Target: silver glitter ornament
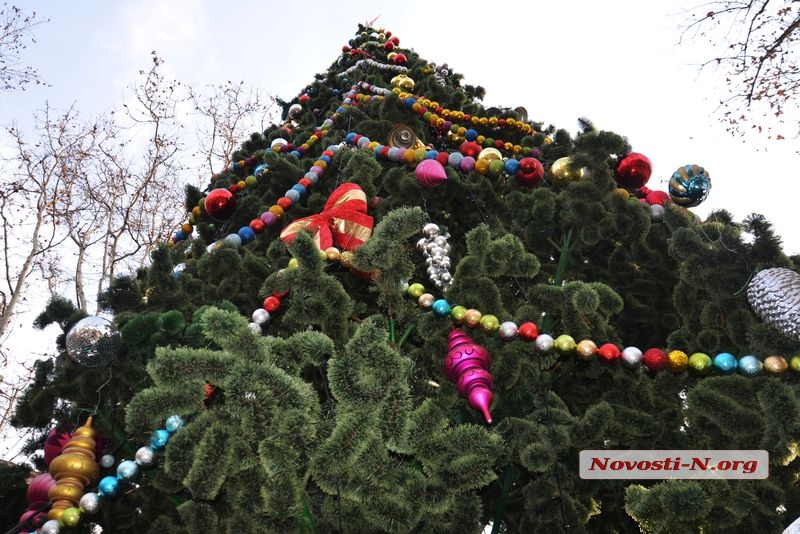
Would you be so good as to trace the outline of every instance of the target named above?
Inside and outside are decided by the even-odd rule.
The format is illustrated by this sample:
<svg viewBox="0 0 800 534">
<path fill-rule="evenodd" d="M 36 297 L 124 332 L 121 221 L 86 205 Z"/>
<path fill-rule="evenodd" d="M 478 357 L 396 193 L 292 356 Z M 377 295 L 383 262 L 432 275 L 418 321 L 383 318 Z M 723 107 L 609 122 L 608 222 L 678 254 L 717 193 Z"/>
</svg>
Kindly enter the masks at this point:
<svg viewBox="0 0 800 534">
<path fill-rule="evenodd" d="M 747 291 L 748 302 L 757 315 L 767 324 L 773 327 L 794 341 L 800 341 L 800 274 L 786 268 L 770 268 L 759 271 L 749 283 Z"/>
<path fill-rule="evenodd" d="M 537 350 L 542 353 L 546 353 L 552 350 L 554 345 L 554 341 L 553 337 L 548 334 L 539 334 L 536 339 L 534 343 Z"/>
<path fill-rule="evenodd" d="M 133 480 L 138 476 L 139 472 L 139 465 L 135 461 L 129 460 L 123 460 L 117 468 L 117 477 L 121 480 L 125 480 L 129 481 Z"/>
<path fill-rule="evenodd" d="M 511 321 L 507 321 L 500 324 L 498 331 L 499 337 L 504 341 L 510 341 L 514 339 L 518 336 L 518 328 L 517 324 Z"/>
<path fill-rule="evenodd" d="M 423 228 L 423 234 L 428 238 L 434 238 L 438 236 L 440 230 L 438 225 L 434 223 L 426 223 Z"/>
<path fill-rule="evenodd" d="M 147 446 L 143 446 L 138 449 L 135 454 L 135 460 L 142 468 L 146 468 L 152 466 L 155 461 L 155 453 L 151 448 Z"/>
<path fill-rule="evenodd" d="M 106 454 L 101 457 L 100 462 L 99 462 L 102 467 L 107 469 L 111 467 L 115 464 L 115 460 L 114 456 L 110 454 Z"/>
<path fill-rule="evenodd" d="M 60 528 L 58 520 L 52 519 L 45 522 L 40 528 L 39 532 L 42 534 L 59 534 Z"/>
<path fill-rule="evenodd" d="M 637 367 L 642 363 L 643 354 L 641 350 L 636 347 L 625 347 L 622 352 L 621 359 L 623 365 L 627 367 L 632 369 Z"/>
<path fill-rule="evenodd" d="M 119 332 L 109 320 L 96 316 L 89 316 L 77 322 L 68 332 L 66 338 L 66 347 L 69 357 L 75 362 L 84 367 L 91 368 L 104 366 L 108 364 L 118 355 L 121 344 L 121 337 Z"/>
<path fill-rule="evenodd" d="M 269 312 L 262 308 L 258 308 L 253 312 L 252 317 L 252 322 L 261 325 L 268 323 L 271 317 Z"/>
<path fill-rule="evenodd" d="M 416 243 L 416 248 L 425 256 L 426 272 L 431 282 L 439 289 L 445 291 L 449 288 L 452 283 L 452 276 L 449 271 L 451 263 L 451 260 L 448 254 L 450 250 L 450 246 L 447 241 L 450 236 L 446 233 L 441 235 L 441 229 L 434 223 L 428 223 L 423 226 L 422 233 L 425 236 Z"/>
<path fill-rule="evenodd" d="M 93 515 L 97 513 L 100 509 L 100 499 L 98 494 L 93 492 L 90 492 L 83 494 L 79 501 L 79 506 L 82 511 L 88 514 Z"/>
</svg>

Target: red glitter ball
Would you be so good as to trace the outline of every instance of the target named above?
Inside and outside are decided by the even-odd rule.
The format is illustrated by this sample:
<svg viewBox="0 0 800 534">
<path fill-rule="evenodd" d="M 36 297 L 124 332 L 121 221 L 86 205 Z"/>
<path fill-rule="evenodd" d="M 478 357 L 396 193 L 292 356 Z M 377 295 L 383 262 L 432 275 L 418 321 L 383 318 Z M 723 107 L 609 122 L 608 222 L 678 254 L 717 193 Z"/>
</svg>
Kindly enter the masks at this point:
<svg viewBox="0 0 800 534">
<path fill-rule="evenodd" d="M 521 339 L 525 341 L 533 341 L 537 338 L 539 333 L 538 328 L 536 324 L 532 322 L 526 322 L 519 325 L 518 330 L 518 334 Z"/>
<path fill-rule="evenodd" d="M 267 311 L 271 313 L 275 312 L 280 308 L 281 304 L 280 300 L 274 296 L 269 296 L 264 300 L 263 304 L 263 308 Z"/>
<path fill-rule="evenodd" d="M 644 354 L 642 360 L 643 363 L 646 368 L 651 371 L 659 371 L 664 369 L 668 364 L 668 357 L 665 351 L 659 348 L 649 348 Z"/>
<path fill-rule="evenodd" d="M 617 360 L 621 357 L 621 352 L 619 348 L 614 344 L 610 343 L 605 343 L 599 347 L 597 353 L 600 360 L 607 363 L 611 363 Z"/>
</svg>

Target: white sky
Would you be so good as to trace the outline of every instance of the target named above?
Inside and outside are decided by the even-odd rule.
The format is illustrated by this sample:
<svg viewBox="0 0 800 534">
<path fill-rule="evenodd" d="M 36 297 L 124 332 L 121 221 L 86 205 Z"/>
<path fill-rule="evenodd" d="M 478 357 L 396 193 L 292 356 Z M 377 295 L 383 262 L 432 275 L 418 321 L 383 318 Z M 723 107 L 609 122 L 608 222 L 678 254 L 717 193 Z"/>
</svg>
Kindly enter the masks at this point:
<svg viewBox="0 0 800 534">
<path fill-rule="evenodd" d="M 46 102 L 61 108 L 74 103 L 84 116 L 120 105 L 123 88 L 134 80 L 137 69 L 149 67 L 150 51 L 158 51 L 171 75 L 197 85 L 238 80 L 288 101 L 330 65 L 357 29 L 357 24 L 377 18 L 376 26 L 384 27 L 427 60 L 448 65 L 465 76 L 465 82 L 486 88 L 486 106 L 525 106 L 530 118 L 577 132 L 577 117 L 589 117 L 599 129 L 611 130 L 627 137 L 635 151 L 648 155 L 655 167 L 648 188 L 666 190 L 668 177 L 681 165 L 697 163 L 709 170 L 713 186 L 709 198 L 693 211 L 704 217 L 712 209 L 727 208 L 739 221 L 752 212 L 765 214 L 782 237 L 788 253 L 800 253 L 800 232 L 795 230 L 794 166 L 798 160 L 798 141 L 792 131 L 785 141 L 732 139 L 712 113 L 722 94 L 715 94 L 711 76 L 699 76 L 698 64 L 709 58 L 709 52 L 678 43 L 684 10 L 700 4 L 702 0 L 672 0 L 648 3 L 637 0 L 522 2 L 499 0 L 474 5 L 433 0 L 384 3 L 306 0 L 302 2 L 179 0 L 122 0 L 111 2 L 96 0 L 28 0 L 19 3 L 52 21 L 35 29 L 38 43 L 30 47 L 25 59 L 54 86 L 15 94 L 4 93 L 0 102 L 0 123 L 25 118 Z"/>
</svg>

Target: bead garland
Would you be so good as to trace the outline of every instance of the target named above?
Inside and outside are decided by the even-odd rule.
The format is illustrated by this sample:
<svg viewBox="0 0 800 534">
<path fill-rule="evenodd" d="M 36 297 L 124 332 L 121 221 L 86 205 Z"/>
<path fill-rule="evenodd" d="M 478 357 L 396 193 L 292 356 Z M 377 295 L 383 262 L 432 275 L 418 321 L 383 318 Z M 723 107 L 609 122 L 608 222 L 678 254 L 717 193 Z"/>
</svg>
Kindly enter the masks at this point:
<svg viewBox="0 0 800 534">
<path fill-rule="evenodd" d="M 61 527 L 73 527 L 79 524 L 83 513 L 93 515 L 99 512 L 102 498 L 109 498 L 117 496 L 124 483 L 133 483 L 139 475 L 141 470 L 152 466 L 155 462 L 155 453 L 164 449 L 172 435 L 185 425 L 184 420 L 178 415 L 173 415 L 166 419 L 165 428 L 156 430 L 151 437 L 149 445 L 140 447 L 135 454 L 135 460 L 124 460 L 118 465 L 115 476 L 106 476 L 99 481 L 97 492 L 91 492 L 83 493 L 79 500 L 78 506 L 69 507 L 60 512 L 58 519 L 49 519 L 36 531 L 42 534 L 59 534 Z M 113 458 L 106 454 L 101 461 L 103 467 L 111 467 L 114 462 Z"/>
<path fill-rule="evenodd" d="M 377 69 L 399 73 L 404 73 L 408 71 L 408 68 L 402 65 L 382 63 L 369 58 L 367 58 L 358 60 L 355 64 L 338 74 L 339 77 L 347 76 L 351 74 L 355 71 L 362 68 L 364 66 L 369 66 Z"/>
<path fill-rule="evenodd" d="M 620 361 L 625 368 L 633 370 L 643 366 L 647 370 L 655 373 L 667 369 L 676 374 L 688 371 L 697 376 L 741 374 L 750 377 L 757 376 L 763 373 L 775 376 L 783 375 L 789 368 L 800 374 L 800 355 L 794 356 L 788 361 L 784 356 L 768 355 L 763 361 L 753 355 L 746 355 L 739 358 L 728 352 L 721 352 L 712 357 L 700 351 L 689 355 L 683 351 L 675 349 L 668 352 L 660 348 L 649 348 L 644 351 L 634 346 L 628 346 L 621 349 L 614 343 L 605 343 L 599 346 L 592 340 L 587 339 L 577 342 L 569 334 L 562 334 L 554 338 L 548 334 L 539 332 L 539 328 L 534 322 L 528 321 L 518 324 L 512 321 L 500 322 L 495 315 L 485 314 L 474 308 L 468 309 L 459 305 L 452 306 L 446 299 L 437 299 L 419 283 L 404 284 L 406 294 L 417 300 L 419 308 L 432 311 L 435 316 L 450 319 L 457 325 L 464 325 L 471 329 L 479 328 L 486 334 L 497 333 L 502 341 L 509 342 L 518 339 L 528 342 L 534 342 L 538 353 L 548 353 L 554 350 L 563 356 L 574 355 L 584 361 L 598 360 L 609 365 Z"/>
</svg>

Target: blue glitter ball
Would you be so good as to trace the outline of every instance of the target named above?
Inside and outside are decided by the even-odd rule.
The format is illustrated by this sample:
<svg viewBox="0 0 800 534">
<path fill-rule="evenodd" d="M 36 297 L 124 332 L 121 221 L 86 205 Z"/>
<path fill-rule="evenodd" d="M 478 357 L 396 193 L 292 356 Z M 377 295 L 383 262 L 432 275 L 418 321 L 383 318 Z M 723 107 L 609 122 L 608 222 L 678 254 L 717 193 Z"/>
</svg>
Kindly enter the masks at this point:
<svg viewBox="0 0 800 534">
<path fill-rule="evenodd" d="M 763 364 L 758 358 L 752 355 L 746 355 L 741 358 L 738 363 L 738 369 L 739 373 L 745 376 L 752 377 L 757 376 L 761 374 Z"/>
<path fill-rule="evenodd" d="M 471 142 L 476 140 L 478 135 L 477 131 L 473 129 L 469 129 L 465 132 L 464 136 L 465 140 Z"/>
<path fill-rule="evenodd" d="M 732 354 L 725 352 L 716 355 L 713 361 L 714 367 L 722 374 L 729 374 L 735 372 L 738 366 L 737 359 Z"/>
<path fill-rule="evenodd" d="M 242 238 L 237 234 L 228 234 L 224 239 L 225 243 L 236 248 L 240 247 L 242 244 Z"/>
<path fill-rule="evenodd" d="M 504 163 L 504 170 L 508 175 L 513 176 L 516 174 L 520 166 L 519 161 L 512 158 L 508 158 Z"/>
<path fill-rule="evenodd" d="M 269 167 L 267 163 L 263 163 L 256 166 L 253 172 L 253 175 L 257 178 L 259 178 L 267 172 Z"/>
<path fill-rule="evenodd" d="M 294 189 L 290 189 L 285 192 L 284 196 L 290 199 L 293 203 L 297 203 L 300 199 L 300 193 Z"/>
<path fill-rule="evenodd" d="M 248 225 L 239 229 L 238 234 L 237 234 L 241 240 L 241 243 L 244 244 L 251 242 L 255 239 L 255 233 Z"/>
<path fill-rule="evenodd" d="M 439 299 L 434 301 L 431 307 L 432 311 L 436 316 L 441 317 L 448 316 L 451 312 L 452 309 L 450 304 L 444 299 Z"/>
<path fill-rule="evenodd" d="M 426 154 L 425 158 L 428 159 L 436 159 L 439 153 L 437 150 L 432 149 L 427 151 L 426 150 Z"/>
<path fill-rule="evenodd" d="M 138 464 L 134 461 L 130 460 L 124 460 L 118 465 L 117 470 L 117 479 L 129 481 L 134 480 L 138 476 L 139 472 L 139 468 Z"/>
<path fill-rule="evenodd" d="M 171 415 L 166 419 L 165 429 L 171 434 L 182 428 L 184 426 L 185 422 L 181 416 L 177 415 Z"/>
<path fill-rule="evenodd" d="M 113 476 L 107 476 L 100 480 L 98 487 L 98 494 L 101 496 L 107 496 L 111 497 L 116 496 L 119 490 L 119 481 L 117 477 Z"/>
<path fill-rule="evenodd" d="M 164 429 L 158 429 L 152 434 L 150 442 L 150 448 L 155 451 L 164 449 L 169 439 L 170 435 L 168 431 Z"/>
<path fill-rule="evenodd" d="M 355 132 L 351 132 L 347 134 L 345 139 L 346 143 L 352 145 L 357 134 Z"/>
</svg>

